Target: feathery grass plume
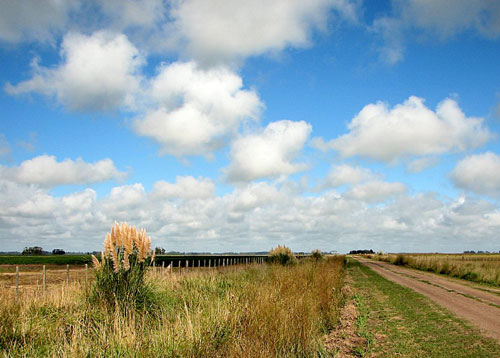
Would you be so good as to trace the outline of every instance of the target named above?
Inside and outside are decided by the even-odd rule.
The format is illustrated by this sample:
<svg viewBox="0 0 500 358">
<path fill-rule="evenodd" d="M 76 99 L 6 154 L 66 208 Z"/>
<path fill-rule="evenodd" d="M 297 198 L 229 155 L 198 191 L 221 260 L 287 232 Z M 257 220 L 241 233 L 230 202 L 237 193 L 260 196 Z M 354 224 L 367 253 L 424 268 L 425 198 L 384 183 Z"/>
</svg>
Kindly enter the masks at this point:
<svg viewBox="0 0 500 358">
<path fill-rule="evenodd" d="M 270 263 L 274 263 L 283 265 L 287 265 L 296 263 L 297 260 L 291 249 L 285 246 L 278 245 L 278 246 L 270 250 L 268 259 Z"/>
<path fill-rule="evenodd" d="M 101 265 L 97 258 L 93 255 L 91 255 L 93 265 L 96 269 L 100 269 L 101 267 Z"/>
<path fill-rule="evenodd" d="M 104 244 L 104 250 L 101 254 L 101 263 L 95 258 L 94 266 L 96 267 L 96 280 L 93 292 L 92 299 L 98 299 L 105 302 L 111 307 L 118 308 L 116 305 L 120 305 L 119 310 L 126 311 L 130 308 L 147 308 L 151 291 L 144 279 L 145 274 L 150 261 L 145 260 L 153 254 L 150 249 L 151 245 L 151 239 L 146 237 L 146 231 L 142 229 L 138 231 L 134 226 L 130 226 L 126 223 L 115 223 L 106 237 Z"/>
</svg>

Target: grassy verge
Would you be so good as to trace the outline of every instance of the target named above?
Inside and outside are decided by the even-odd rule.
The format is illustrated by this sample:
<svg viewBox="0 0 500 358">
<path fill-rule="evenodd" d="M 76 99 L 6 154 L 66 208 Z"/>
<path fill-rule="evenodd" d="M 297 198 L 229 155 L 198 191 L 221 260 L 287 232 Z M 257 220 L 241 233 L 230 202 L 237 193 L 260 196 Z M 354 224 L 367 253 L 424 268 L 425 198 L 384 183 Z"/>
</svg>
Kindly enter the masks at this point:
<svg viewBox="0 0 500 358">
<path fill-rule="evenodd" d="M 8 357 L 28 356 L 93 357 L 147 357 L 156 356 L 179 357 L 315 357 L 328 356 L 323 344 L 323 336 L 336 325 L 342 299 L 341 290 L 344 280 L 344 258 L 336 258 L 320 262 L 305 261 L 293 266 L 258 265 L 221 270 L 194 271 L 184 275 L 150 276 L 148 282 L 152 286 L 156 308 L 148 313 L 112 312 L 89 302 L 82 287 L 76 285 L 67 290 L 56 289 L 45 296 L 24 297 L 16 303 L 11 293 L 0 293 L 0 340 L 0 355 Z"/>
<path fill-rule="evenodd" d="M 371 258 L 381 261 L 388 262 L 392 264 L 411 267 L 419 270 L 433 272 L 439 274 L 494 286 L 500 286 L 500 254 L 494 254 L 480 255 L 474 254 L 379 254 L 375 255 L 367 255 Z"/>
<path fill-rule="evenodd" d="M 500 347 L 494 340 L 481 336 L 478 330 L 454 316 L 422 295 L 387 280 L 380 276 L 370 269 L 351 259 L 348 263 L 348 273 L 351 277 L 353 286 L 357 293 L 357 300 L 360 313 L 358 320 L 358 334 L 366 337 L 369 343 L 358 355 L 372 357 L 493 357 L 500 357 Z"/>
</svg>

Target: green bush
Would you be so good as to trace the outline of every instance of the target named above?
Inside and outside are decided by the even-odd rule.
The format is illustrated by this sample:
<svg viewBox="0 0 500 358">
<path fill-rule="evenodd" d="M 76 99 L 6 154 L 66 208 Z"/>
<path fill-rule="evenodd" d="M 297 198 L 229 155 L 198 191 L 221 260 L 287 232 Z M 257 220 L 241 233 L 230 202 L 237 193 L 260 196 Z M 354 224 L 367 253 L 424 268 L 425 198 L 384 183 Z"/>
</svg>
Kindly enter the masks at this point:
<svg viewBox="0 0 500 358">
<path fill-rule="evenodd" d="M 150 238 L 147 238 L 145 230 L 138 231 L 135 227 L 129 227 L 125 222 L 114 226 L 108 234 L 104 243 L 105 249 L 101 254 L 101 261 L 99 262 L 96 257 L 92 256 L 93 263 L 95 267 L 96 280 L 91 295 L 91 300 L 97 300 L 104 303 L 108 308 L 119 309 L 124 312 L 130 309 L 148 310 L 153 305 L 154 299 L 152 290 L 145 280 L 145 275 L 148 267 L 154 259 L 151 249 Z"/>
<path fill-rule="evenodd" d="M 296 263 L 297 260 L 295 256 L 291 250 L 287 247 L 278 245 L 277 247 L 270 250 L 268 260 L 270 263 L 283 265 L 287 265 Z"/>
</svg>

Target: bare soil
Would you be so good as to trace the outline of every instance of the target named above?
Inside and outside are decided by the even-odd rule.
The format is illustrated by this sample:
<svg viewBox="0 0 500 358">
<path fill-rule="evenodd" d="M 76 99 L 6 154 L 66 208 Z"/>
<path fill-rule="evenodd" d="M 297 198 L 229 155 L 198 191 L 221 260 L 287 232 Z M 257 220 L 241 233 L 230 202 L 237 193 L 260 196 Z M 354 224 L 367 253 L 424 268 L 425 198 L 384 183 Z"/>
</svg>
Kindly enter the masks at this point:
<svg viewBox="0 0 500 358">
<path fill-rule="evenodd" d="M 473 285 L 467 282 L 412 269 L 377 261 L 370 260 L 362 257 L 355 257 L 358 261 L 367 266 L 385 278 L 389 280 L 411 289 L 430 298 L 437 303 L 480 328 L 482 333 L 487 336 L 494 338 L 500 342 L 500 296 L 497 290 Z"/>
</svg>

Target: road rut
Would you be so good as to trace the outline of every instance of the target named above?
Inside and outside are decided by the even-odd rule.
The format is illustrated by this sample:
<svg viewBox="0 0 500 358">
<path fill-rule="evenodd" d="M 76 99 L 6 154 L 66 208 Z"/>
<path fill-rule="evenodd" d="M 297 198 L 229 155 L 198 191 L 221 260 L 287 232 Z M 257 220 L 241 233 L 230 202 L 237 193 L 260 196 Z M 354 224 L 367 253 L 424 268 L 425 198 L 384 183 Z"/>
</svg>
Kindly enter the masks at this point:
<svg viewBox="0 0 500 358">
<path fill-rule="evenodd" d="M 495 339 L 500 343 L 500 290 L 493 288 L 477 288 L 468 283 L 463 283 L 458 280 L 448 278 L 434 274 L 398 266 L 379 261 L 375 261 L 360 257 L 355 257 L 358 261 L 367 266 L 385 278 L 389 280 L 412 289 L 430 298 L 437 303 L 480 328 L 484 334 Z"/>
</svg>

